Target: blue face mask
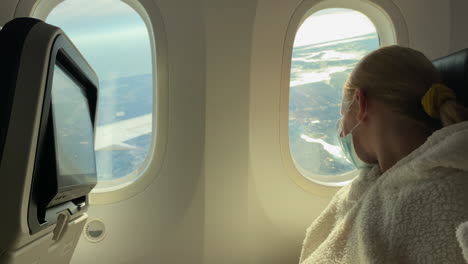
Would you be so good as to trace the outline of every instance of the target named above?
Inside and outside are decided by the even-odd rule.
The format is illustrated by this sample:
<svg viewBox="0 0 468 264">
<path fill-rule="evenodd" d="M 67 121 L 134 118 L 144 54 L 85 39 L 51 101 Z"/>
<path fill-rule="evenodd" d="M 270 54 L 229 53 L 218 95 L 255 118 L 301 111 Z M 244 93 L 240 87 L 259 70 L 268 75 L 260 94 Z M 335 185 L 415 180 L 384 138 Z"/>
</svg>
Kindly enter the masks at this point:
<svg viewBox="0 0 468 264">
<path fill-rule="evenodd" d="M 352 128 L 346 136 L 342 136 L 343 132 L 342 120 L 340 119 L 337 124 L 337 132 L 338 140 L 340 143 L 343 152 L 347 160 L 351 162 L 357 169 L 362 169 L 371 167 L 372 165 L 365 162 L 360 159 L 355 150 L 352 134 L 353 130 L 359 126 L 362 120 L 362 119 Z"/>
</svg>

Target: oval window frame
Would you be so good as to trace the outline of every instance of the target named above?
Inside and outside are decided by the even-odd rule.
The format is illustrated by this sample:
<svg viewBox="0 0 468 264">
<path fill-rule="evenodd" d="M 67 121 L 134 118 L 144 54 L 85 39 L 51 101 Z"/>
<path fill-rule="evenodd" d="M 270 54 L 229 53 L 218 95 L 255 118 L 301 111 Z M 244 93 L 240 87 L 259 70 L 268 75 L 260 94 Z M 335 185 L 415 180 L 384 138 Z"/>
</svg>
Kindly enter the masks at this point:
<svg viewBox="0 0 468 264">
<path fill-rule="evenodd" d="M 163 166 L 166 150 L 168 131 L 168 87 L 169 83 L 168 66 L 168 51 L 167 39 L 164 22 L 159 8 L 152 0 L 120 0 L 138 13 L 144 22 L 148 30 L 150 42 L 152 58 L 153 78 L 153 92 L 154 96 L 153 105 L 153 110 L 152 121 L 152 138 L 150 147 L 147 156 L 141 166 L 130 174 L 118 179 L 105 181 L 107 186 L 92 191 L 89 196 L 89 200 L 91 204 L 108 204 L 126 200 L 144 191 L 159 175 Z M 44 20 L 56 6 L 65 0 L 20 0 L 15 11 L 14 17 L 29 16 Z"/>
<path fill-rule="evenodd" d="M 298 168 L 300 165 L 295 162 L 290 151 L 289 140 L 289 104 L 291 64 L 293 49 L 293 44 L 298 30 L 305 20 L 318 11 L 331 8 L 341 8 L 350 9 L 361 13 L 368 17 L 375 27 L 379 38 L 381 47 L 396 44 L 403 46 L 409 46 L 408 30 L 404 19 L 399 9 L 393 2 L 384 0 L 377 0 L 372 2 L 367 0 L 327 0 L 323 1 L 313 0 L 305 0 L 296 8 L 289 22 L 284 42 L 284 46 L 281 72 L 280 95 L 280 144 L 282 159 L 287 171 L 288 176 L 298 185 L 305 190 L 312 193 L 320 193 L 327 192 L 328 188 L 333 187 L 341 187 L 349 183 L 359 174 L 358 169 L 342 175 L 332 177 L 339 180 L 339 182 L 330 181 L 329 176 L 317 175 L 311 173 L 306 176 L 301 173 Z"/>
</svg>

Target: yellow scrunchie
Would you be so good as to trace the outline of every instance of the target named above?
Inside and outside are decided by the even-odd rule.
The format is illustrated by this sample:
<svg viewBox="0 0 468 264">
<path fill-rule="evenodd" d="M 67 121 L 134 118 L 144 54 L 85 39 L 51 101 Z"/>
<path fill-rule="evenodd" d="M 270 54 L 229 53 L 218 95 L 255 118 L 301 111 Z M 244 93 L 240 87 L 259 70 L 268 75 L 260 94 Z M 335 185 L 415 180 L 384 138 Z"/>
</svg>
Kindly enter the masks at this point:
<svg viewBox="0 0 468 264">
<path fill-rule="evenodd" d="M 440 117 L 439 111 L 440 107 L 445 101 L 450 100 L 456 100 L 456 96 L 453 90 L 449 88 L 443 84 L 439 83 L 434 83 L 422 98 L 421 102 L 425 111 L 430 117 L 439 119 Z"/>
</svg>

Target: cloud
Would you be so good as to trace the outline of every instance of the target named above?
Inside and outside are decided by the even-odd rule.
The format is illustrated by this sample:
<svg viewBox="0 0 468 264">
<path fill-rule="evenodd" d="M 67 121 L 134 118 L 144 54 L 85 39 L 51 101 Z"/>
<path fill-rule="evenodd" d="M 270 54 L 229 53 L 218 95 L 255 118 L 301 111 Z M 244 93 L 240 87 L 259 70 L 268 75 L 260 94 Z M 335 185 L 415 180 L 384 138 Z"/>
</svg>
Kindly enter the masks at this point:
<svg viewBox="0 0 468 264">
<path fill-rule="evenodd" d="M 317 143 L 321 144 L 324 150 L 325 150 L 334 156 L 338 158 L 345 158 L 341 147 L 339 146 L 333 145 L 328 143 L 321 139 L 316 139 L 308 136 L 302 133 L 301 138 L 307 142 L 310 142 Z"/>
<path fill-rule="evenodd" d="M 305 84 L 312 83 L 327 81 L 331 80 L 331 74 L 345 71 L 349 69 L 351 67 L 341 66 L 337 66 L 335 67 L 330 67 L 318 70 L 314 70 L 301 72 L 298 75 L 296 79 L 290 81 L 290 87 L 292 87 Z"/>
<path fill-rule="evenodd" d="M 130 39 L 138 39 L 144 41 L 149 41 L 148 32 L 146 27 L 133 27 L 135 28 L 128 27 L 130 28 L 125 28 L 117 30 L 114 30 L 106 32 L 100 32 L 96 34 L 83 34 L 77 35 L 73 37 L 73 41 L 80 45 L 93 45 L 97 43 L 112 43 L 119 42 Z"/>
<path fill-rule="evenodd" d="M 306 19 L 297 31 L 294 43 L 294 47 L 320 43 L 330 41 L 344 39 L 376 32 L 375 27 L 368 17 L 358 11 L 342 9 L 335 12 L 321 13 L 327 11 L 319 11 Z"/>
<path fill-rule="evenodd" d="M 151 73 L 152 69 L 151 50 L 148 30 L 144 22 L 137 12 L 127 5 L 119 0 L 67 0 L 55 8 L 48 17 L 46 21 L 62 28 L 72 41 L 79 49 L 98 74 L 101 81 L 105 80 L 127 76 Z"/>
</svg>

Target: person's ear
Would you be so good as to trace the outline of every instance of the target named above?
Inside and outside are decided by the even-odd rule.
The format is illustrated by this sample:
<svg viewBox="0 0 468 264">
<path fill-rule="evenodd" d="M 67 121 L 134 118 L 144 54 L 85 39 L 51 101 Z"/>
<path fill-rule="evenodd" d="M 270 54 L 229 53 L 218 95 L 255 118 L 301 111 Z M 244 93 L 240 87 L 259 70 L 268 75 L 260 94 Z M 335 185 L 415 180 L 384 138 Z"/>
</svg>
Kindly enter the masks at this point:
<svg viewBox="0 0 468 264">
<path fill-rule="evenodd" d="M 358 121 L 363 119 L 365 114 L 366 114 L 367 108 L 367 98 L 362 89 L 356 89 L 355 94 L 355 99 L 357 103 L 358 107 L 358 111 L 357 116 Z"/>
</svg>

